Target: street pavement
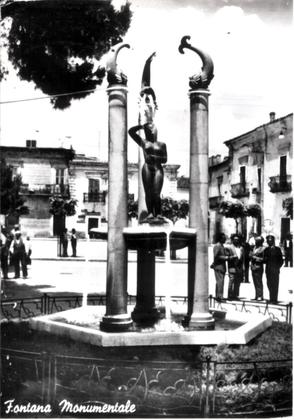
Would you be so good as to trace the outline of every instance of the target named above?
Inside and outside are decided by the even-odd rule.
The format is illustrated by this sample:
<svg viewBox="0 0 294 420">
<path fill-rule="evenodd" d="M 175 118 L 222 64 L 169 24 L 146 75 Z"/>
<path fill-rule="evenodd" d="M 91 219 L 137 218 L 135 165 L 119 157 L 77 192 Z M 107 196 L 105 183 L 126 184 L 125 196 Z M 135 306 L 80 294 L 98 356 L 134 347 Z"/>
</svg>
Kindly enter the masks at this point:
<svg viewBox="0 0 294 420">
<path fill-rule="evenodd" d="M 52 238 L 44 239 L 32 238 L 32 264 L 29 268 L 27 279 L 13 279 L 13 273 L 9 274 L 9 291 L 27 286 L 24 297 L 29 297 L 29 289 L 33 288 L 41 293 L 91 293 L 106 294 L 106 268 L 107 246 L 105 241 L 97 240 L 79 240 L 77 250 L 77 257 L 62 258 L 57 256 L 57 240 Z M 169 266 L 163 258 L 157 258 L 156 271 L 156 296 L 165 296 L 167 289 L 171 296 L 187 296 L 187 250 L 179 250 L 177 254 L 177 260 L 171 262 Z M 280 276 L 279 301 L 288 302 L 292 301 L 293 279 L 293 268 L 282 267 Z M 136 251 L 128 251 L 128 292 L 131 296 L 136 294 Z M 253 299 L 255 294 L 252 279 L 250 274 L 249 283 L 242 283 L 240 289 L 240 297 L 249 299 Z M 214 272 L 209 268 L 209 294 L 214 295 L 215 285 Z M 264 299 L 268 298 L 265 274 L 263 279 L 264 289 Z M 227 293 L 228 281 L 228 276 L 225 276 L 225 298 Z M 212 247 L 209 247 L 209 259 L 211 264 L 212 256 Z M 5 288 L 2 284 L 2 298 L 6 297 Z M 10 292 L 6 298 L 13 297 Z M 71 249 L 69 244 L 69 256 Z"/>
</svg>

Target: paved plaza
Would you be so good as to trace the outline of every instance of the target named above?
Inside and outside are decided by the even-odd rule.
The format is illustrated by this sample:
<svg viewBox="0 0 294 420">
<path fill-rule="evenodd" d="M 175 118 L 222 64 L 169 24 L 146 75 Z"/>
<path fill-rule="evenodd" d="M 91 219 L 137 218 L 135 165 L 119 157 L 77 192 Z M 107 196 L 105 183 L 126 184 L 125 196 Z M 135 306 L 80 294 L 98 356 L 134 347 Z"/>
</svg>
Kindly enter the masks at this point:
<svg viewBox="0 0 294 420">
<path fill-rule="evenodd" d="M 25 297 L 30 297 L 30 289 L 42 293 L 91 293 L 106 294 L 106 267 L 107 247 L 106 242 L 98 240 L 78 240 L 77 258 L 70 257 L 66 258 L 57 257 L 57 239 L 38 239 L 32 238 L 33 251 L 32 256 L 32 264 L 29 268 L 28 279 L 13 279 L 13 273 L 9 274 L 10 279 L 2 283 L 2 298 Z M 179 250 L 177 254 L 177 260 L 173 261 L 168 265 L 163 257 L 157 258 L 156 271 L 156 296 L 165 296 L 167 289 L 171 296 L 187 296 L 187 250 Z M 280 276 L 279 301 L 286 302 L 292 301 L 293 279 L 293 268 L 282 267 Z M 136 251 L 128 251 L 128 292 L 131 296 L 136 294 Z M 250 274 L 250 283 L 241 283 L 240 292 L 240 298 L 253 299 L 255 294 L 252 279 Z M 209 269 L 209 294 L 214 295 L 215 286 L 214 271 Z M 264 299 L 268 298 L 265 274 L 263 278 L 264 290 Z M 226 274 L 225 283 L 225 298 L 227 292 L 228 278 Z M 212 258 L 212 246 L 209 250 L 210 261 Z M 71 250 L 69 245 L 69 256 Z"/>
</svg>

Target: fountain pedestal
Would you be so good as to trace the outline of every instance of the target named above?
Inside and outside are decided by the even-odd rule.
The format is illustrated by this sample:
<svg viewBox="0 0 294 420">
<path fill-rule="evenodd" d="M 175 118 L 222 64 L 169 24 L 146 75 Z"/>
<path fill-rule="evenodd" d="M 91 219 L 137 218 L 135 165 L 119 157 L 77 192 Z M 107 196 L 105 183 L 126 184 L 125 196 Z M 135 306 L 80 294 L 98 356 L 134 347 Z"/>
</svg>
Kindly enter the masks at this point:
<svg viewBox="0 0 294 420">
<path fill-rule="evenodd" d="M 188 247 L 189 251 L 195 249 L 196 239 L 196 230 L 188 228 L 174 229 L 164 226 L 152 226 L 143 224 L 137 227 L 125 228 L 123 232 L 127 245 L 127 249 L 137 250 L 137 294 L 136 305 L 132 313 L 132 318 L 135 322 L 146 325 L 154 325 L 161 315 L 155 304 L 155 250 L 176 250 Z M 195 259 L 191 258 L 188 262 L 188 272 L 194 272 Z M 188 300 L 193 299 L 193 289 L 190 287 L 191 292 Z M 170 246 L 166 243 L 169 239 Z"/>
</svg>

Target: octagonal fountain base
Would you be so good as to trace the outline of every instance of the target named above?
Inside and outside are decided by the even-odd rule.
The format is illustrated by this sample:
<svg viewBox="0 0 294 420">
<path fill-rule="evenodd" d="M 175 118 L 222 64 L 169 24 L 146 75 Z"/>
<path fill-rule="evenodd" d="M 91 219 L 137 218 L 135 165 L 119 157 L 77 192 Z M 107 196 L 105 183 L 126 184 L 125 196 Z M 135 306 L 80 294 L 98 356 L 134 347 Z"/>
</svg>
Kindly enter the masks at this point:
<svg viewBox="0 0 294 420">
<path fill-rule="evenodd" d="M 272 325 L 272 318 L 262 315 L 250 315 L 236 311 L 228 312 L 215 310 L 211 311 L 215 321 L 215 330 L 197 331 L 182 327 L 179 321 L 183 314 L 173 312 L 171 319 L 161 319 L 152 327 L 148 328 L 144 328 L 135 324 L 131 330 L 127 332 L 111 333 L 105 332 L 100 330 L 100 322 L 105 312 L 105 307 L 101 306 L 87 306 L 57 313 L 50 315 L 37 317 L 30 320 L 30 326 L 34 329 L 68 337 L 74 340 L 98 346 L 107 347 L 126 346 L 147 346 L 194 345 L 212 345 L 225 344 L 236 345 L 245 344 L 264 331 Z"/>
</svg>

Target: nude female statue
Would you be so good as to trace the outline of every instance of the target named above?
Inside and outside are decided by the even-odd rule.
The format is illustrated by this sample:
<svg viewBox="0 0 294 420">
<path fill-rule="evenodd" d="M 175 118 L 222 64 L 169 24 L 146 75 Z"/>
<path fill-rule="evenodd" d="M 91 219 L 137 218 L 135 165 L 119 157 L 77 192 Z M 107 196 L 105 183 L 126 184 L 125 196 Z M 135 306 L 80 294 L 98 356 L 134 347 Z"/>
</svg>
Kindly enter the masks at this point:
<svg viewBox="0 0 294 420">
<path fill-rule="evenodd" d="M 163 184 L 163 171 L 162 164 L 167 163 L 167 152 L 165 143 L 157 141 L 157 129 L 153 121 L 156 105 L 155 93 L 151 87 L 146 87 L 140 92 L 141 100 L 140 120 L 144 124 L 139 124 L 129 129 L 129 134 L 132 138 L 143 150 L 145 162 L 142 168 L 142 177 L 145 194 L 145 198 L 148 214 L 147 218 L 150 218 L 159 216 L 161 211 L 161 202 L 160 195 Z M 137 133 L 143 129 L 144 133 L 144 137 L 142 137 Z"/>
</svg>

